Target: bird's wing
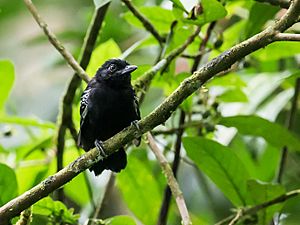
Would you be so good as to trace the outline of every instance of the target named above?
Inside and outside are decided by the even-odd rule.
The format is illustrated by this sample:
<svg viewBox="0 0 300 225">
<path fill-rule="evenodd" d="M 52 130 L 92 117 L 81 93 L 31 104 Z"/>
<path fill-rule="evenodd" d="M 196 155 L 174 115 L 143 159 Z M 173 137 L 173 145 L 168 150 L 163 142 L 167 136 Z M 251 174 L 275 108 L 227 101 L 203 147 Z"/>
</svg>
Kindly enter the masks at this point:
<svg viewBox="0 0 300 225">
<path fill-rule="evenodd" d="M 134 105 L 135 111 L 139 121 L 141 118 L 140 114 L 139 105 L 138 99 L 135 93 L 134 94 L 134 103 L 133 101 Z"/>
<path fill-rule="evenodd" d="M 88 112 L 89 97 L 90 97 L 92 89 L 89 85 L 82 94 L 80 101 L 80 130 L 78 136 L 78 146 L 81 146 L 81 130 L 85 120 L 86 120 Z"/>
</svg>

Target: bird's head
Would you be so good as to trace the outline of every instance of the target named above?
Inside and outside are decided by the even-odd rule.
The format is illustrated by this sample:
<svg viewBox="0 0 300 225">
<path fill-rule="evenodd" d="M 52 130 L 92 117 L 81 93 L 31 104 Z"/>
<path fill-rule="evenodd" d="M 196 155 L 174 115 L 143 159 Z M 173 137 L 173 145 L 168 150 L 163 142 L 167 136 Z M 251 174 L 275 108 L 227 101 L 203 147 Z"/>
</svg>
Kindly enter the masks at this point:
<svg viewBox="0 0 300 225">
<path fill-rule="evenodd" d="M 130 78 L 131 72 L 132 72 L 137 69 L 137 66 L 133 65 L 131 65 L 124 60 L 118 59 L 111 59 L 107 61 L 97 70 L 96 77 L 98 80 L 110 82 L 110 83 L 115 84 L 123 83 L 124 84 L 128 82 L 130 83 L 131 76 Z"/>
</svg>

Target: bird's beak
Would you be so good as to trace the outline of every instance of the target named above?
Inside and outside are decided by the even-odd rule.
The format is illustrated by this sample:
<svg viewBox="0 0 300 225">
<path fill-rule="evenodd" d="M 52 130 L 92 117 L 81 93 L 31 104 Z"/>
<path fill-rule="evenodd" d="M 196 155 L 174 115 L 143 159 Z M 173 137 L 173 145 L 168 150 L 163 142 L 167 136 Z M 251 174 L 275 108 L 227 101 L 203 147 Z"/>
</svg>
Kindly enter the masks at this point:
<svg viewBox="0 0 300 225">
<path fill-rule="evenodd" d="M 137 69 L 137 66 L 133 65 L 129 65 L 125 67 L 121 72 L 122 76 L 124 74 L 126 74 L 130 73 Z"/>
</svg>

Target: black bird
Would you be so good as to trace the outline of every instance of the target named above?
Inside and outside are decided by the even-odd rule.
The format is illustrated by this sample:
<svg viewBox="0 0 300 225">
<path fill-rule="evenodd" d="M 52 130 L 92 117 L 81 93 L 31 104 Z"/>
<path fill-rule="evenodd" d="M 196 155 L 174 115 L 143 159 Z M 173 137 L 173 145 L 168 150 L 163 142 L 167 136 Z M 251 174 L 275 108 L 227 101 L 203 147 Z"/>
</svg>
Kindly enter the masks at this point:
<svg viewBox="0 0 300 225">
<path fill-rule="evenodd" d="M 119 59 L 110 59 L 103 64 L 98 70 L 96 74 L 88 84 L 81 97 L 80 113 L 81 117 L 80 125 L 80 129 L 78 137 L 78 145 L 86 151 L 88 151 L 96 146 L 104 156 L 104 153 L 101 142 L 108 139 L 126 127 L 140 119 L 140 113 L 136 96 L 131 84 L 131 72 L 137 69 L 137 66 L 129 65 L 126 61 Z M 94 171 L 95 175 L 99 175 L 103 170 L 107 169 L 115 172 L 119 172 L 126 167 L 127 159 L 124 148 L 122 148 L 110 155 L 90 168 L 91 171 Z"/>
</svg>

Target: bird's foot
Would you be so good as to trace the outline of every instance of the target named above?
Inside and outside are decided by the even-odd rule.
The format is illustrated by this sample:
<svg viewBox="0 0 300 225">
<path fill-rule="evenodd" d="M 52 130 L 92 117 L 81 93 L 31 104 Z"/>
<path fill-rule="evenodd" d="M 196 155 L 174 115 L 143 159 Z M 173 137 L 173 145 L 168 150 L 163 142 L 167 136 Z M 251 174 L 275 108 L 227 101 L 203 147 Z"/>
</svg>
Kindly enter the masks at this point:
<svg viewBox="0 0 300 225">
<path fill-rule="evenodd" d="M 135 126 L 136 129 L 140 131 L 140 128 L 138 124 L 138 120 L 135 120 L 130 123 L 132 124 L 130 125 Z"/>
<path fill-rule="evenodd" d="M 131 124 L 133 127 L 134 125 L 137 130 L 137 132 L 135 132 L 135 140 L 134 138 L 133 143 L 135 146 L 139 146 L 140 145 L 142 133 L 140 128 L 138 124 L 138 120 L 135 120 L 131 122 Z"/>
<path fill-rule="evenodd" d="M 104 158 L 106 158 L 108 156 L 105 152 L 103 145 L 103 142 L 99 140 L 96 139 L 94 143 L 95 145 L 95 146 L 100 153 L 100 155 Z"/>
</svg>

